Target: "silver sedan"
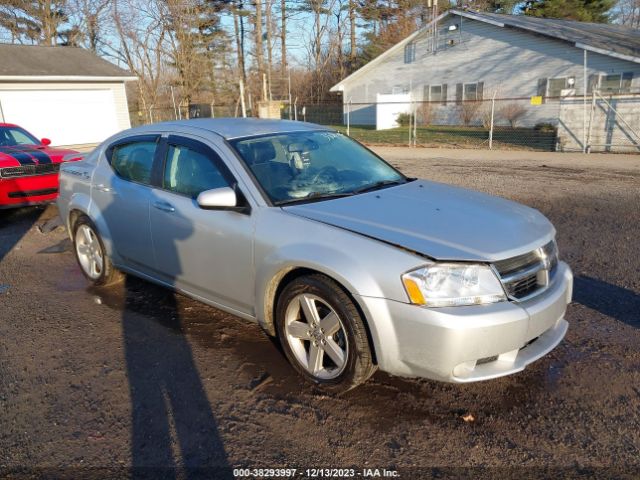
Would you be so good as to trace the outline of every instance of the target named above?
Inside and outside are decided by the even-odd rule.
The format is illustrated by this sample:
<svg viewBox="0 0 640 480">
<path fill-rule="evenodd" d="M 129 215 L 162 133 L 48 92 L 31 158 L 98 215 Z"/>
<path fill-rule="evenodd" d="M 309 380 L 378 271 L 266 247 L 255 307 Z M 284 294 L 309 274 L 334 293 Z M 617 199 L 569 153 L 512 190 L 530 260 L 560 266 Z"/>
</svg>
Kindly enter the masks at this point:
<svg viewBox="0 0 640 480">
<path fill-rule="evenodd" d="M 344 392 L 367 380 L 377 368 L 395 375 L 459 382 L 485 380 L 518 372 L 553 349 L 564 338 L 568 325 L 563 316 L 572 294 L 572 275 L 568 266 L 559 260 L 553 225 L 536 210 L 496 197 L 425 180 L 408 178 L 359 143 L 326 127 L 305 123 L 248 119 L 205 119 L 158 124 L 127 130 L 107 140 L 82 161 L 61 167 L 59 211 L 67 226 L 81 270 L 96 286 L 117 282 L 125 272 L 165 286 L 260 325 L 269 334 L 278 338 L 289 361 L 300 374 L 327 392 Z"/>
</svg>

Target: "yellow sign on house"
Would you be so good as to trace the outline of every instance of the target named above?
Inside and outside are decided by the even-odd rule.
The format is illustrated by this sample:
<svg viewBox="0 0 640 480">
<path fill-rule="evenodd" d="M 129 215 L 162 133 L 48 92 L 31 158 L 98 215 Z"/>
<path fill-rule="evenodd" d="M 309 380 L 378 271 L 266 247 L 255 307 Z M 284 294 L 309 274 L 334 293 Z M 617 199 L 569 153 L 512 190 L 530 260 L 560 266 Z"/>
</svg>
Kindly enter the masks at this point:
<svg viewBox="0 0 640 480">
<path fill-rule="evenodd" d="M 531 105 L 541 105 L 543 97 L 541 96 L 532 96 L 530 100 Z"/>
</svg>

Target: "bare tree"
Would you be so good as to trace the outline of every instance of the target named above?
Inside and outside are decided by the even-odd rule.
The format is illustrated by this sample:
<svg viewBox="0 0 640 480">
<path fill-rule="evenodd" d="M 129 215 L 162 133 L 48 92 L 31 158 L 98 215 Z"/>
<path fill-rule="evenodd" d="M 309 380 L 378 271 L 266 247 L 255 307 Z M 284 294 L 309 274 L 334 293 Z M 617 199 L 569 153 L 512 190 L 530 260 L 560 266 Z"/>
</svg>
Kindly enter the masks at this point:
<svg viewBox="0 0 640 480">
<path fill-rule="evenodd" d="M 75 30 L 79 33 L 80 37 L 77 42 L 94 52 L 99 53 L 104 43 L 104 37 L 107 32 L 109 23 L 112 21 L 112 0 L 69 0 L 70 20 Z"/>
<path fill-rule="evenodd" d="M 281 77 L 283 86 L 282 93 L 283 98 L 287 92 L 286 81 L 288 65 L 287 58 L 287 13 L 286 2 L 285 0 L 281 0 L 280 4 L 281 26 L 280 36 L 281 42 Z"/>
<path fill-rule="evenodd" d="M 272 18 L 272 14 L 271 10 L 272 8 L 273 0 L 265 0 L 265 9 L 266 13 L 265 17 L 266 29 L 267 55 L 267 83 L 268 99 L 271 100 L 272 98 L 272 78 L 273 56 L 272 31 L 273 29 Z"/>
<path fill-rule="evenodd" d="M 265 72 L 264 67 L 264 58 L 262 26 L 262 0 L 254 0 L 255 2 L 254 34 L 255 48 L 255 56 L 257 65 L 258 81 L 262 86 L 263 76 Z M 263 100 L 267 100 L 264 97 Z"/>
<path fill-rule="evenodd" d="M 0 0 L 0 26 L 10 32 L 13 40 L 22 43 L 33 43 L 43 45 L 55 45 L 59 39 L 64 38 L 65 32 L 62 28 L 67 21 L 68 5 L 66 0 Z"/>
<path fill-rule="evenodd" d="M 459 119 L 464 126 L 468 126 L 477 120 L 477 116 L 482 102 L 472 101 L 465 101 L 457 107 Z"/>
<path fill-rule="evenodd" d="M 112 12 L 118 43 L 109 45 L 110 54 L 124 62 L 137 77 L 138 96 L 150 122 L 154 120 L 152 110 L 157 103 L 160 93 L 160 86 L 163 80 L 164 46 L 166 35 L 166 27 L 154 2 L 149 3 L 143 10 L 139 0 L 114 0 Z"/>
<path fill-rule="evenodd" d="M 522 104 L 513 102 L 514 103 L 509 103 L 503 106 L 499 109 L 499 113 L 500 117 L 508 121 L 511 127 L 511 128 L 515 128 L 519 119 L 526 114 L 527 110 Z"/>
<path fill-rule="evenodd" d="M 617 15 L 617 19 L 621 24 L 632 28 L 639 29 L 640 27 L 640 0 L 619 0 L 615 9 Z"/>
</svg>

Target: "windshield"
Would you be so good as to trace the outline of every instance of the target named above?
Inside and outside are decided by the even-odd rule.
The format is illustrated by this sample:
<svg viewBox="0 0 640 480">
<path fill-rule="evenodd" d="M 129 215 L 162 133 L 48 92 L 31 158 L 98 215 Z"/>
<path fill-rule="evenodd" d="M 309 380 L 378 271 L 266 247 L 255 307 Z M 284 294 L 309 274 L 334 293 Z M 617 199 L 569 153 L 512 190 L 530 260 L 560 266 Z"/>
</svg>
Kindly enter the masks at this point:
<svg viewBox="0 0 640 480">
<path fill-rule="evenodd" d="M 406 182 L 406 178 L 395 169 L 358 143 L 343 135 L 332 131 L 318 131 L 314 132 L 292 132 L 268 136 L 241 139 L 230 142 L 253 173 L 258 182 L 274 204 L 278 205 L 302 201 L 354 194 L 369 190 Z"/>
<path fill-rule="evenodd" d="M 15 127 L 0 127 L 0 147 L 5 146 L 32 145 L 40 145 L 41 143 L 34 137 L 26 131 L 21 128 Z"/>
</svg>

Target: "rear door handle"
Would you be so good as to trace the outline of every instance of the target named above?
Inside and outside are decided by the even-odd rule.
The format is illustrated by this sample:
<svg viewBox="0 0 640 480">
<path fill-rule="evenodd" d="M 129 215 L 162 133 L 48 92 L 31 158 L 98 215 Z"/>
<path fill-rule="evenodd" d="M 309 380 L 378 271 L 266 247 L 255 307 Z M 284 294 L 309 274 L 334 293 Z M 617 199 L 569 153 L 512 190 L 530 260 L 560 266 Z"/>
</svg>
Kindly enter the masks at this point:
<svg viewBox="0 0 640 480">
<path fill-rule="evenodd" d="M 158 201 L 153 203 L 153 207 L 160 210 L 167 212 L 171 212 L 169 213 L 175 212 L 175 208 L 170 204 L 166 202 L 162 202 Z"/>
</svg>

